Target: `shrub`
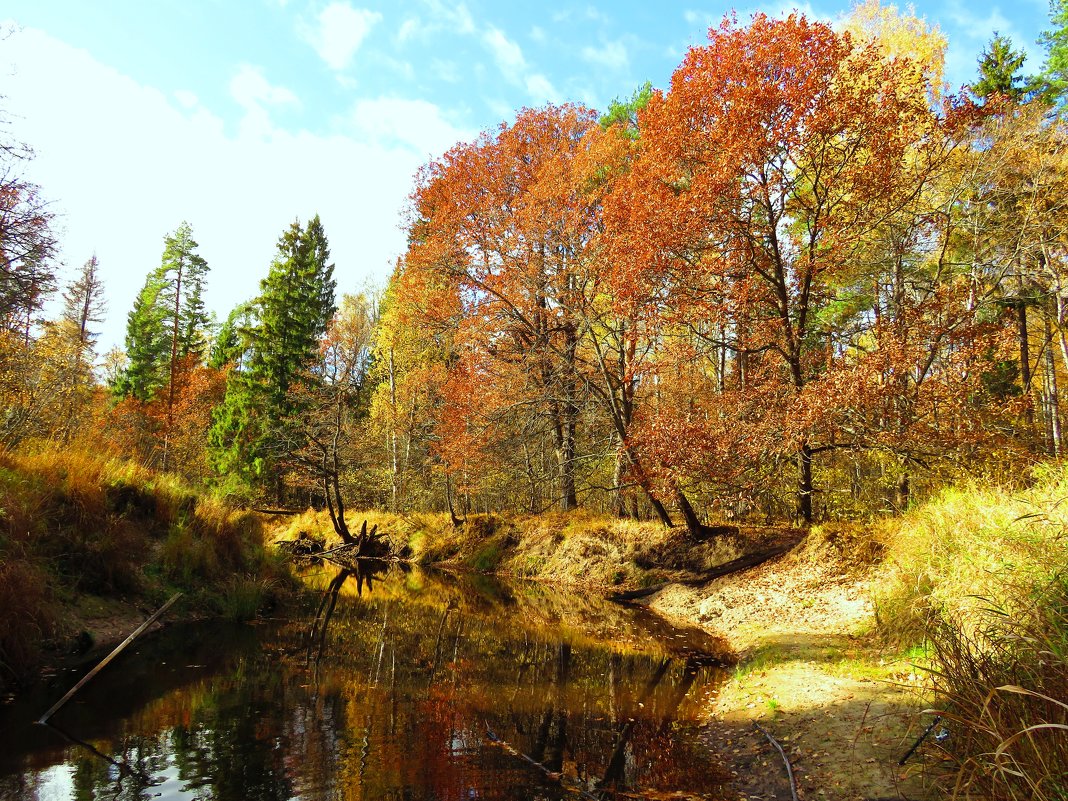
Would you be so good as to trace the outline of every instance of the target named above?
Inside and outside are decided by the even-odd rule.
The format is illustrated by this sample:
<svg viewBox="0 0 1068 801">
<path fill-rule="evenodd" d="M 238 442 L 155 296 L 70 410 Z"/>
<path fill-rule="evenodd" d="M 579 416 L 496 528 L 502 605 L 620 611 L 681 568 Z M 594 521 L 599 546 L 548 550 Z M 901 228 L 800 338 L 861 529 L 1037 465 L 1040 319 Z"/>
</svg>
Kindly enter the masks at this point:
<svg viewBox="0 0 1068 801">
<path fill-rule="evenodd" d="M 0 561 L 0 620 L 0 687 L 7 680 L 18 680 L 37 660 L 42 640 L 53 633 L 55 622 L 49 597 L 47 577 L 39 567 L 28 561 L 16 561 L 5 555 Z"/>
</svg>

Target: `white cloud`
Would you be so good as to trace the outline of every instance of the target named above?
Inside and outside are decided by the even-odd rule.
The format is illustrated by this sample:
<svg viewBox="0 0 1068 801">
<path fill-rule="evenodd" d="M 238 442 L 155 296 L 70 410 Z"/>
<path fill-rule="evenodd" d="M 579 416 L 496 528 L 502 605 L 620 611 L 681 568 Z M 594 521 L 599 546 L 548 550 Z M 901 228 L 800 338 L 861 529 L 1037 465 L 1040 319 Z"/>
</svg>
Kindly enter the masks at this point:
<svg viewBox="0 0 1068 801">
<path fill-rule="evenodd" d="M 266 79 L 259 67 L 246 64 L 241 66 L 230 82 L 230 92 L 235 101 L 245 109 L 250 110 L 264 106 L 299 105 L 299 99 L 289 88 L 273 85 Z"/>
<path fill-rule="evenodd" d="M 527 65 L 519 45 L 510 39 L 498 28 L 490 26 L 483 35 L 483 41 L 489 48 L 498 66 L 505 74 L 513 79 L 518 78 Z"/>
<path fill-rule="evenodd" d="M 528 93 L 537 101 L 542 101 L 559 102 L 560 96 L 556 89 L 544 75 L 540 74 L 533 74 L 526 78 L 525 85 Z"/>
<path fill-rule="evenodd" d="M 454 6 L 450 3 L 439 0 L 425 0 L 424 4 L 433 18 L 441 25 L 447 28 L 454 33 L 465 35 L 472 35 L 477 31 L 473 16 L 465 3 L 460 3 Z"/>
<path fill-rule="evenodd" d="M 428 101 L 396 98 L 377 98 L 357 101 L 347 119 L 360 138 L 383 147 L 403 147 L 424 159 L 439 156 L 455 143 L 472 139 L 475 133 L 458 128 L 445 119 L 440 108 Z"/>
<path fill-rule="evenodd" d="M 241 122 L 242 133 L 250 137 L 263 137 L 269 135 L 272 129 L 269 107 L 288 106 L 299 106 L 299 98 L 288 88 L 273 85 L 266 79 L 260 68 L 250 65 L 242 65 L 231 80 L 229 86 L 231 96 L 245 112 Z"/>
<path fill-rule="evenodd" d="M 199 101 L 197 95 L 192 91 L 183 89 L 179 89 L 174 92 L 175 99 L 179 102 L 180 105 L 187 109 L 191 109 L 196 107 Z"/>
<path fill-rule="evenodd" d="M 434 75 L 440 80 L 450 83 L 458 83 L 461 79 L 461 74 L 457 64 L 453 61 L 437 59 L 431 60 L 431 69 Z"/>
<path fill-rule="evenodd" d="M 139 83 L 41 31 L 27 29 L 5 40 L 0 56 L 6 110 L 15 122 L 11 134 L 35 146 L 37 158 L 28 165 L 28 179 L 38 182 L 60 216 L 62 259 L 73 271 L 95 251 L 100 259 L 109 305 L 108 318 L 102 329 L 101 351 L 122 342 L 126 315 L 147 272 L 159 263 L 164 236 L 186 218 L 192 224 L 203 255 L 211 266 L 206 300 L 209 308 L 224 317 L 233 305 L 254 295 L 273 257 L 278 236 L 292 220 L 320 213 L 331 244 L 339 291 L 352 291 L 372 278 L 383 282 L 406 245 L 399 223 L 415 173 L 430 153 L 439 154 L 466 134 L 451 125 L 432 103 L 370 100 L 354 112 L 361 125 L 349 120 L 335 134 L 283 130 L 257 114 L 293 105 L 294 94 L 271 84 L 255 69 L 241 68 L 231 86 L 233 96 L 242 100 L 245 120 L 256 119 L 256 125 L 226 125 L 217 111 L 200 104 L 190 111 L 175 103 L 175 96 Z"/>
<path fill-rule="evenodd" d="M 605 42 L 601 47 L 588 46 L 583 48 L 582 53 L 583 59 L 592 64 L 615 70 L 625 69 L 629 63 L 629 55 L 626 47 L 621 41 Z"/>
<path fill-rule="evenodd" d="M 544 29 L 536 25 L 532 27 L 530 34 L 530 38 L 537 43 L 544 43 L 548 40 Z"/>
<path fill-rule="evenodd" d="M 518 43 L 510 39 L 498 28 L 489 25 L 481 38 L 490 51 L 498 68 L 505 79 L 516 85 L 524 87 L 531 98 L 538 102 L 549 100 L 557 102 L 561 96 L 544 74 L 530 72 L 527 62 Z"/>
<path fill-rule="evenodd" d="M 409 17 L 401 24 L 396 37 L 398 43 L 403 44 L 409 40 L 420 36 L 423 29 L 421 21 L 415 17 Z"/>
<path fill-rule="evenodd" d="M 319 13 L 316 27 L 303 25 L 300 29 L 302 37 L 312 46 L 331 69 L 342 70 L 347 67 L 374 25 L 383 19 L 381 14 L 367 9 L 354 8 L 347 2 L 332 2 Z"/>
</svg>

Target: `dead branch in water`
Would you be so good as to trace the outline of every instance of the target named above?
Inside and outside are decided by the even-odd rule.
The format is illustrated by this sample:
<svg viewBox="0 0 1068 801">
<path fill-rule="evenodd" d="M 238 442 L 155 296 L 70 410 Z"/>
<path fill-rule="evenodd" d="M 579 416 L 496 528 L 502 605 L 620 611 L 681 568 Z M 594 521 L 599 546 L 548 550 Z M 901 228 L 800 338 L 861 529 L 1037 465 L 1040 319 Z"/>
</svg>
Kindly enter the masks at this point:
<svg viewBox="0 0 1068 801">
<path fill-rule="evenodd" d="M 56 703 L 38 719 L 37 723 L 46 724 L 49 718 L 64 705 L 93 678 L 153 623 L 159 619 L 183 594 L 179 592 L 174 595 L 150 617 L 136 629 L 118 646 L 99 663 Z"/>
</svg>

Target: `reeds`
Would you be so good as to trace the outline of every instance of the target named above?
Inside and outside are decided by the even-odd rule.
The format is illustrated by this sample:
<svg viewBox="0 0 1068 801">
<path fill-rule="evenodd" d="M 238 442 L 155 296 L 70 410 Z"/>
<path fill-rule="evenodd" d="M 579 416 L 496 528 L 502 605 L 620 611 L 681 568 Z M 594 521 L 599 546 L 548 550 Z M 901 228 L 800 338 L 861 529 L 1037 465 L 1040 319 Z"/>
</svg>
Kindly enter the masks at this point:
<svg viewBox="0 0 1068 801">
<path fill-rule="evenodd" d="M 950 735 L 943 748 L 957 770 L 944 783 L 953 797 L 1047 801 L 1064 801 L 1068 794 L 1068 585 L 1068 581 L 1060 577 L 1034 598 L 1030 611 L 1010 614 L 991 605 L 964 623 L 942 620 L 931 630 L 933 688 L 946 707 L 944 715 Z"/>
</svg>

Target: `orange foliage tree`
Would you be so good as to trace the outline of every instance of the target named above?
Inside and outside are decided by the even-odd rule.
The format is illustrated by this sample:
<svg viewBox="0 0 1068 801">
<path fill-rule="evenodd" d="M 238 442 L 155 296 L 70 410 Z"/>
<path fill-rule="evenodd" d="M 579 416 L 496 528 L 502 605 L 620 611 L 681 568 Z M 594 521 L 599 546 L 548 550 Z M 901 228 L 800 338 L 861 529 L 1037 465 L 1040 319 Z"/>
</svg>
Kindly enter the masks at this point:
<svg viewBox="0 0 1068 801">
<path fill-rule="evenodd" d="M 656 411 L 657 436 L 676 440 L 672 429 L 724 430 L 723 420 L 742 407 L 752 412 L 737 457 L 790 454 L 797 467 L 797 512 L 806 521 L 813 519 L 813 457 L 822 451 L 843 446 L 834 425 L 837 411 L 857 400 L 842 395 L 849 382 L 828 379 L 839 365 L 853 370 L 859 332 L 872 330 L 875 312 L 870 296 L 864 304 L 853 289 L 865 280 L 863 255 L 884 222 L 910 205 L 943 163 L 959 129 L 959 111 L 937 114 L 928 106 L 923 73 L 906 60 L 884 58 L 876 44 L 855 45 L 850 37 L 796 15 L 777 21 L 758 14 L 746 28 L 729 19 L 709 32 L 709 45 L 691 49 L 672 79 L 669 93 L 655 94 L 640 119 L 639 157 L 606 201 L 607 250 L 618 295 L 628 302 L 646 302 L 731 358 L 719 360 L 723 391 L 717 399 L 704 394 L 694 404 L 664 404 Z"/>
<path fill-rule="evenodd" d="M 589 203 L 576 176 L 586 165 L 581 157 L 596 121 L 593 111 L 568 104 L 521 112 L 514 124 L 454 148 L 422 171 L 414 195 L 405 270 L 423 278 L 414 282 L 447 294 L 456 300 L 433 312 L 449 316 L 456 327 L 457 360 L 453 370 L 489 362 L 498 375 L 509 374 L 509 397 L 495 392 L 493 409 L 486 409 L 490 387 L 482 384 L 480 403 L 489 416 L 528 415 L 547 429 L 557 461 L 557 499 L 563 510 L 577 506 L 576 460 L 583 392 L 577 365 L 583 322 L 579 312 L 586 247 L 597 227 L 597 208 Z M 459 409 L 472 388 L 457 376 L 443 384 L 447 409 L 453 399 Z M 457 460 L 456 448 L 441 449 L 447 464 Z M 444 425 L 455 433 L 458 421 L 446 419 Z"/>
</svg>

